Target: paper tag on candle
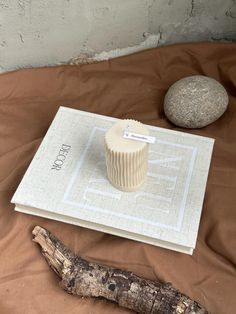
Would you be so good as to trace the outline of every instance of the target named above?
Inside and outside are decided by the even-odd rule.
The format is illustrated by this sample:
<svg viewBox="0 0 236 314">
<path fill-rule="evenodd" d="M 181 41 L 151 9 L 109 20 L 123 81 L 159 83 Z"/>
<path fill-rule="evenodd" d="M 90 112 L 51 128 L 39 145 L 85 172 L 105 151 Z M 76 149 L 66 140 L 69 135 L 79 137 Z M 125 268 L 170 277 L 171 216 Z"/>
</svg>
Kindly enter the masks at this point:
<svg viewBox="0 0 236 314">
<path fill-rule="evenodd" d="M 123 135 L 124 138 L 133 140 L 145 142 L 150 143 L 155 143 L 156 138 L 154 137 L 141 134 L 130 132 L 125 131 Z"/>
</svg>

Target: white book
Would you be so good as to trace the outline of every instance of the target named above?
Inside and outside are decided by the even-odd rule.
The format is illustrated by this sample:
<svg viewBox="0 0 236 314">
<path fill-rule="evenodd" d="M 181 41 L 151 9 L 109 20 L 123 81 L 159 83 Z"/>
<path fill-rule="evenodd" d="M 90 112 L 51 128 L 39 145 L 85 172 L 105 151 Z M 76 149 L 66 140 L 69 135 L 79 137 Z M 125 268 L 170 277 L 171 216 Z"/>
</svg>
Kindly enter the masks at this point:
<svg viewBox="0 0 236 314">
<path fill-rule="evenodd" d="M 214 140 L 209 138 L 147 125 L 150 135 L 156 138 L 155 144 L 149 144 L 149 158 L 147 178 L 145 185 L 140 189 L 134 192 L 122 192 L 111 185 L 107 178 L 104 147 L 104 137 L 106 132 L 118 119 L 77 110 L 64 107 L 60 107 L 49 129 L 24 176 L 12 199 L 17 211 L 65 222 L 135 240 L 185 253 L 191 254 L 195 248 Z"/>
</svg>

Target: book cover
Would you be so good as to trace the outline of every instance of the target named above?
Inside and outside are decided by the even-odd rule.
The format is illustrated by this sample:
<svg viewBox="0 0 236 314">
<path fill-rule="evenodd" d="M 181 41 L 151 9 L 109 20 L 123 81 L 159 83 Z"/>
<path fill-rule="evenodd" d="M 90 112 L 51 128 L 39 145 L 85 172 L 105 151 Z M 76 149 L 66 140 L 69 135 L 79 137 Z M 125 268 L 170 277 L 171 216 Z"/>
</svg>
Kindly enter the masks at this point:
<svg viewBox="0 0 236 314">
<path fill-rule="evenodd" d="M 64 107 L 60 107 L 51 125 L 13 197 L 12 202 L 16 205 L 15 209 L 22 212 L 57 220 L 144 242 L 182 252 L 192 254 L 195 247 L 204 197 L 214 140 L 210 138 L 195 135 L 146 125 L 151 136 L 156 137 L 156 142 L 149 145 L 148 171 L 145 185 L 140 189 L 134 192 L 122 192 L 111 185 L 107 178 L 104 145 L 104 137 L 106 132 L 118 119 L 77 110 Z"/>
</svg>

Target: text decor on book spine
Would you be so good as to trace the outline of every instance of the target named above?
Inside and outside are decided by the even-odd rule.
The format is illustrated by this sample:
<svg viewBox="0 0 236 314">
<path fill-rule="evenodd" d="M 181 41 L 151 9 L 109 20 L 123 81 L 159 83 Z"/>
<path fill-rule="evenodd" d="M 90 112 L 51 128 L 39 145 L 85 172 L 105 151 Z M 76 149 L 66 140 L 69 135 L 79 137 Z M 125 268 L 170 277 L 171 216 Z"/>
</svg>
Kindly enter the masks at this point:
<svg viewBox="0 0 236 314">
<path fill-rule="evenodd" d="M 66 144 L 62 144 L 62 145 L 57 155 L 51 168 L 53 170 L 57 170 L 57 171 L 61 170 L 62 167 L 71 148 L 71 146 Z"/>
</svg>

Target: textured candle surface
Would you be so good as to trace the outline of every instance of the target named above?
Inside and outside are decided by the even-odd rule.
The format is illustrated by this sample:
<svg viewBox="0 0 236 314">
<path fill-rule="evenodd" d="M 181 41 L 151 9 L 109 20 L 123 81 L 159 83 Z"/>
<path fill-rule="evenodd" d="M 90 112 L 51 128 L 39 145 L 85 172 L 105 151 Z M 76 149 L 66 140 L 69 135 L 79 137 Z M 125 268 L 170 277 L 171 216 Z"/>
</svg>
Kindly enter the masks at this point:
<svg viewBox="0 0 236 314">
<path fill-rule="evenodd" d="M 142 135 L 148 135 L 148 131 L 141 122 L 133 120 L 127 119 L 118 122 L 110 129 L 107 132 L 105 136 L 106 163 L 107 167 L 107 174 L 110 181 L 117 188 L 124 191 L 134 191 L 141 187 L 145 181 L 147 171 L 148 151 L 148 143 L 124 138 L 123 135 L 126 128 L 129 127 L 129 132 L 133 132 Z"/>
</svg>

